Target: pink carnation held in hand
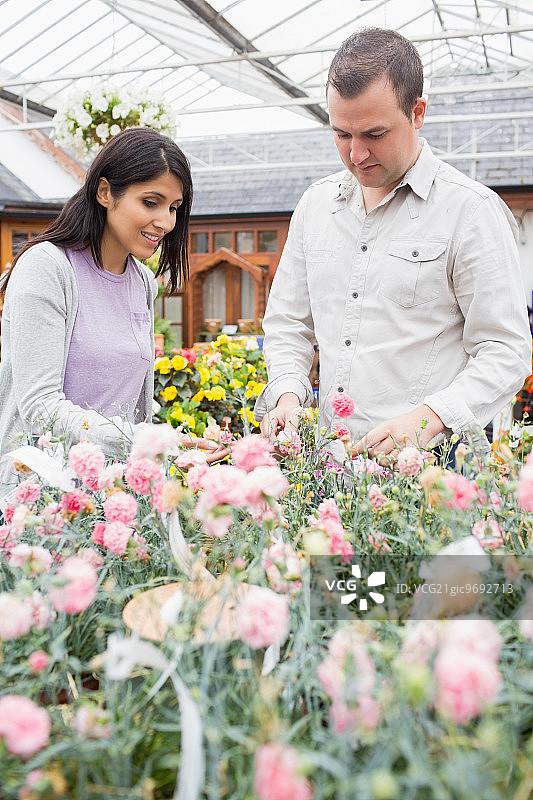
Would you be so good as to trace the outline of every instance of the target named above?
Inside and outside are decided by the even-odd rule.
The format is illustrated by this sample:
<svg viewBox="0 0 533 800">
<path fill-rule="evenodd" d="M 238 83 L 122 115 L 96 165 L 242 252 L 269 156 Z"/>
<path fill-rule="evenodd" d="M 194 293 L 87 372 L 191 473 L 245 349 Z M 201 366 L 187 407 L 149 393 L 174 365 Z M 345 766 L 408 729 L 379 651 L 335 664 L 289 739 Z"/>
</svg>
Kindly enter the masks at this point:
<svg viewBox="0 0 533 800">
<path fill-rule="evenodd" d="M 8 751 L 13 754 L 28 758 L 32 756 L 47 745 L 49 737 L 51 725 L 50 717 L 45 709 L 38 706 L 27 697 L 20 695 L 6 695 L 0 698 L 0 734 Z"/>
<path fill-rule="evenodd" d="M 329 400 L 335 414 L 340 417 L 347 418 L 354 412 L 355 404 L 352 398 L 344 392 L 336 392 Z"/>
<path fill-rule="evenodd" d="M 289 622 L 289 606 L 286 598 L 265 587 L 253 586 L 245 594 L 236 611 L 237 626 L 237 634 L 240 639 L 254 649 L 266 647 L 284 640 L 288 632 Z"/>
<path fill-rule="evenodd" d="M 255 768 L 254 791 L 259 800 L 312 800 L 313 792 L 309 782 L 300 772 L 299 756 L 296 750 L 279 742 L 264 744 L 255 753 Z"/>
</svg>

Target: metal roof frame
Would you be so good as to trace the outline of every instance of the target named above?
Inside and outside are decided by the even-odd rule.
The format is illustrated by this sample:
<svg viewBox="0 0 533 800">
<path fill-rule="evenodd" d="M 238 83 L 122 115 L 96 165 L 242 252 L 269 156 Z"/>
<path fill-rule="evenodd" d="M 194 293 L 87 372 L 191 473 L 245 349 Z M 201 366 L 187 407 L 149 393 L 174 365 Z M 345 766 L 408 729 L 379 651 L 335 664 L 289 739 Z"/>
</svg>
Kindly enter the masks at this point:
<svg viewBox="0 0 533 800">
<path fill-rule="evenodd" d="M 417 44 L 424 63 L 430 98 L 477 93 L 505 93 L 533 91 L 533 7 L 529 0 L 413 0 L 399 6 L 390 0 L 293 0 L 289 11 L 285 0 L 210 0 L 79 0 L 71 6 L 67 0 L 26 0 L 22 13 L 19 0 L 0 0 L 0 96 L 19 99 L 24 111 L 21 128 L 48 128 L 47 118 L 73 87 L 89 85 L 91 80 L 114 80 L 124 86 L 135 82 L 160 87 L 183 120 L 209 115 L 276 109 L 294 119 L 294 127 L 328 124 L 323 89 L 331 55 L 352 30 L 363 25 L 394 27 Z M 519 112 L 489 111 L 460 115 L 463 122 L 504 119 L 529 120 Z M 434 119 L 449 124 L 439 108 Z"/>
</svg>

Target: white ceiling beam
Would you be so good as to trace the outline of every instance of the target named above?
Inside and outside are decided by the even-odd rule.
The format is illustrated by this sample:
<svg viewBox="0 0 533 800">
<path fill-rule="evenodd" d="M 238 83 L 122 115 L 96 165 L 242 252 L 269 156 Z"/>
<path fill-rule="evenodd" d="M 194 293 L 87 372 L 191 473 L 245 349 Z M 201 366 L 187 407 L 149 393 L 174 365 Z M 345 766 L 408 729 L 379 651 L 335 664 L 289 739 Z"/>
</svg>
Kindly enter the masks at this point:
<svg viewBox="0 0 533 800">
<path fill-rule="evenodd" d="M 186 67 L 197 67 L 243 61 L 246 62 L 288 56 L 333 52 L 337 51 L 337 46 L 332 45 L 324 46 L 245 53 L 204 59 L 196 58 L 177 61 L 170 66 L 175 69 L 180 69 Z M 118 67 L 75 73 L 57 74 L 49 76 L 38 75 L 10 78 L 1 82 L 3 88 L 32 85 L 41 83 L 67 80 L 71 81 L 89 77 L 98 77 L 103 75 L 124 74 L 138 71 L 138 68 L 128 67 Z M 410 37 L 412 42 L 428 42 L 436 40 L 456 39 L 524 32 L 533 32 L 533 25 L 517 25 L 498 28 L 490 27 L 467 31 L 450 31 L 438 33 L 431 33 Z M 142 71 L 150 71 L 160 69 L 160 65 L 148 65 Z"/>
</svg>

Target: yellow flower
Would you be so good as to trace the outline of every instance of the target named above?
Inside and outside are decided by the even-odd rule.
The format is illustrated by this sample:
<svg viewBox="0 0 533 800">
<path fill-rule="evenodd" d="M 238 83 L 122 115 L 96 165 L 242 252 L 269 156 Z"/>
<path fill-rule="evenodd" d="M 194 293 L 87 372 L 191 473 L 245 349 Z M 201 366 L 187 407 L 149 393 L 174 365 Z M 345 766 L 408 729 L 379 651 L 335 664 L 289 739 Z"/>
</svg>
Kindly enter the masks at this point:
<svg viewBox="0 0 533 800">
<path fill-rule="evenodd" d="M 203 389 L 201 389 L 190 399 L 195 402 L 201 402 L 203 399 L 207 394 Z"/>
<path fill-rule="evenodd" d="M 225 399 L 225 391 L 223 387 L 215 386 L 211 389 L 206 391 L 205 396 L 208 400 L 213 401 Z"/>
<path fill-rule="evenodd" d="M 230 386 L 231 386 L 236 389 L 240 388 L 244 386 L 243 382 L 237 379 L 234 379 L 230 381 Z"/>
<path fill-rule="evenodd" d="M 248 407 L 245 407 L 245 409 L 241 408 L 238 412 L 239 416 L 243 417 L 243 414 L 245 411 L 248 422 L 254 426 L 257 426 L 257 423 L 253 415 L 252 409 Z"/>
<path fill-rule="evenodd" d="M 194 430 L 196 426 L 196 419 L 192 416 L 188 414 L 184 415 L 184 420 L 188 425 L 191 430 Z"/>
<path fill-rule="evenodd" d="M 230 342 L 229 337 L 225 334 L 221 334 L 223 335 L 218 336 L 215 342 L 214 343 L 214 347 L 219 347 L 224 344 L 229 344 Z"/>
<path fill-rule="evenodd" d="M 181 407 L 179 405 L 175 405 L 172 409 L 169 416 L 174 420 L 178 422 L 182 422 L 184 418 L 183 412 Z"/>
<path fill-rule="evenodd" d="M 181 355 L 175 355 L 172 359 L 170 363 L 172 367 L 176 370 L 182 370 L 186 367 L 188 363 L 186 359 Z"/>
<path fill-rule="evenodd" d="M 154 369 L 158 371 L 162 374 L 170 374 L 170 362 L 169 358 L 165 356 L 161 358 L 156 359 Z"/>
<path fill-rule="evenodd" d="M 260 383 L 252 380 L 248 382 L 247 387 L 245 394 L 246 398 L 251 398 L 253 395 L 258 396 L 266 384 Z"/>
<path fill-rule="evenodd" d="M 165 402 L 173 401 L 176 397 L 178 392 L 176 386 L 169 386 L 160 392 Z"/>
<path fill-rule="evenodd" d="M 208 382 L 210 376 L 210 372 L 207 368 L 203 367 L 199 367 L 200 377 L 200 384 L 202 385 Z"/>
</svg>

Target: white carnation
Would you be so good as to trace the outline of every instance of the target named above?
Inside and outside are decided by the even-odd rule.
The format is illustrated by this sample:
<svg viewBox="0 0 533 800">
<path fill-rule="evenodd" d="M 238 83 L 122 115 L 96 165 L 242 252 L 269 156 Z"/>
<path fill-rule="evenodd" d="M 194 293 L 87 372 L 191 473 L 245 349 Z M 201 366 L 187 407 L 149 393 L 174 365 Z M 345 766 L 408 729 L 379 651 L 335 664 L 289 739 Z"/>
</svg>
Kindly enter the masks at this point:
<svg viewBox="0 0 533 800">
<path fill-rule="evenodd" d="M 103 142 L 104 142 L 109 138 L 110 134 L 109 125 L 106 123 L 101 123 L 96 127 L 95 132 L 98 138 Z"/>
</svg>

